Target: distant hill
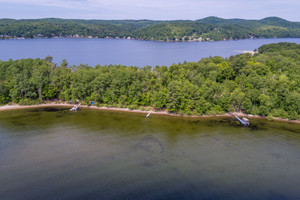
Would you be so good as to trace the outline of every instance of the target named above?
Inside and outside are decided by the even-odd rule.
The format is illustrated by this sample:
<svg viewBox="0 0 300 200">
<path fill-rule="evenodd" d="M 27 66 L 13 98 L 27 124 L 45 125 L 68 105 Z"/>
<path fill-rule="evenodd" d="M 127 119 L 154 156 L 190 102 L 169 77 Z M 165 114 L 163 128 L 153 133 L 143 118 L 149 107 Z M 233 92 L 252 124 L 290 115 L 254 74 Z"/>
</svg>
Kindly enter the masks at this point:
<svg viewBox="0 0 300 200">
<path fill-rule="evenodd" d="M 208 17 L 194 21 L 190 20 L 156 21 L 150 20 L 91 20 L 69 19 L 48 18 L 42 19 L 28 19 L 24 20 L 4 19 L 0 19 L 0 38 L 4 39 L 11 38 L 17 38 L 58 37 L 72 37 L 125 38 L 148 40 L 177 41 L 201 41 L 258 38 L 280 38 L 289 37 L 291 38 L 300 37 L 300 22 L 292 22 L 276 17 L 269 17 L 259 20 L 231 19 L 224 19 L 216 17 Z"/>
</svg>

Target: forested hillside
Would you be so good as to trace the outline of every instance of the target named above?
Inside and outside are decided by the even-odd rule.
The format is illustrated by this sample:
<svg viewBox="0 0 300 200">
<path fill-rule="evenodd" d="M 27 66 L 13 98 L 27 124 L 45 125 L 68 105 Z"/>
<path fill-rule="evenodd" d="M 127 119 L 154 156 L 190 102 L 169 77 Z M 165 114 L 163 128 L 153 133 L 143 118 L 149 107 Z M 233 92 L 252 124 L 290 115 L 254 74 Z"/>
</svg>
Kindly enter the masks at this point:
<svg viewBox="0 0 300 200">
<path fill-rule="evenodd" d="M 0 101 L 2 105 L 11 102 L 23 104 L 58 99 L 65 101 L 72 101 L 79 100 L 88 104 L 92 100 L 99 106 L 127 107 L 131 109 L 147 106 L 153 107 L 159 110 L 166 110 L 173 113 L 198 115 L 207 114 L 219 114 L 232 111 L 242 111 L 246 113 L 293 119 L 300 119 L 300 44 L 281 43 L 261 46 L 253 57 L 249 54 L 243 54 L 224 59 L 220 57 L 203 58 L 198 62 L 189 62 L 168 66 L 146 67 L 142 68 L 117 65 L 99 66 L 92 67 L 84 65 L 69 67 L 65 60 L 58 66 L 51 62 L 51 56 L 44 59 L 28 59 L 4 61 L 0 62 Z"/>
<path fill-rule="evenodd" d="M 48 38 L 55 37 L 94 37 L 103 38 L 107 37 L 112 38 L 131 38 L 145 40 L 180 41 L 200 41 L 223 40 L 235 39 L 258 38 L 273 38 L 296 37 L 300 37 L 300 22 L 290 22 L 280 18 L 273 17 L 265 18 L 261 20 L 225 19 L 214 17 L 210 17 L 194 21 L 190 20 L 163 21 L 141 20 L 84 20 L 62 19 L 49 18 L 49 19 L 24 20 L 4 19 L 0 19 L 0 38 L 4 39 L 11 38 L 33 38 L 44 37 Z"/>
</svg>

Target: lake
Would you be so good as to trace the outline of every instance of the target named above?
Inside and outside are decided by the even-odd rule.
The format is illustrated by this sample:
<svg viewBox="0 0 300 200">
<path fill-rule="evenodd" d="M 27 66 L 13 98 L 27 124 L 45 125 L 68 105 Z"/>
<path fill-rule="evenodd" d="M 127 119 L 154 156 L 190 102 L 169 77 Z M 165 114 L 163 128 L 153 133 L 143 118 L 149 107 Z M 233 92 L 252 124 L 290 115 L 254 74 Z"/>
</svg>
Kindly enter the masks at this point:
<svg viewBox="0 0 300 200">
<path fill-rule="evenodd" d="M 292 42 L 300 44 L 300 38 L 272 39 L 257 39 L 226 41 L 204 42 L 170 42 L 148 41 L 143 41 L 119 39 L 104 39 L 72 38 L 61 38 L 57 39 L 37 39 L 15 40 L 0 40 L 0 60 L 18 59 L 25 58 L 44 58 L 49 55 L 54 56 L 54 63 L 60 63 L 64 58 L 71 65 L 87 64 L 91 66 L 99 65 L 120 64 L 130 66 L 132 65 L 141 67 L 146 66 L 166 65 L 168 66 L 175 63 L 187 61 L 199 61 L 202 57 L 217 56 L 228 57 L 232 55 L 240 54 L 244 50 L 253 50 L 264 44 L 283 42 Z"/>
<path fill-rule="evenodd" d="M 145 118 L 145 114 L 113 112 L 87 109 L 82 109 L 77 112 L 71 112 L 66 108 L 48 108 L 26 109 L 0 112 L 0 194 L 1 200 L 46 199 L 83 199 L 126 199 L 130 200 L 141 199 L 157 200 L 162 199 L 175 199 L 186 200 L 198 199 L 275 200 L 300 199 L 300 125 L 283 122 L 269 122 L 259 119 L 251 119 L 251 127 L 241 127 L 234 118 L 214 118 L 206 119 L 184 118 L 154 115 L 149 118 Z"/>
</svg>

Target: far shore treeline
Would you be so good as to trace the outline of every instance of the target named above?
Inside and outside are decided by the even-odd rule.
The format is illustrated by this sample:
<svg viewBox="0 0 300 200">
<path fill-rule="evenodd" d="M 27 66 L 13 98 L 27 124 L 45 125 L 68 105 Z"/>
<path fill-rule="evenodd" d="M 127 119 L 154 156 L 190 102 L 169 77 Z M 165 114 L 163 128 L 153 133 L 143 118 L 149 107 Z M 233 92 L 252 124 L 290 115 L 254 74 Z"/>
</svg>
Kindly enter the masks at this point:
<svg viewBox="0 0 300 200">
<path fill-rule="evenodd" d="M 90 20 L 68 19 L 47 18 L 45 19 L 24 19 L 20 20 L 10 19 L 0 19 L 0 39 L 13 39 L 36 38 L 76 37 L 103 38 L 116 38 L 146 40 L 175 41 L 209 41 L 256 38 L 300 38 L 300 22 L 292 22 L 276 17 L 269 17 L 259 20 L 231 19 L 224 19 L 216 17 L 208 17 L 197 20 L 181 20 L 165 21 L 143 20 Z"/>
<path fill-rule="evenodd" d="M 165 110 L 174 113 L 193 115 L 214 114 L 221 114 L 234 111 L 242 111 L 249 114 L 293 119 L 300 119 L 300 45 L 291 43 L 280 43 L 276 44 L 264 45 L 258 49 L 258 54 L 244 54 L 233 56 L 229 58 L 216 57 L 204 58 L 197 62 L 185 62 L 168 66 L 145 67 L 141 68 L 132 66 L 128 67 L 120 65 L 98 66 L 92 67 L 84 65 L 70 67 L 65 59 L 58 67 L 49 55 L 46 59 L 29 59 L 0 61 L 0 104 L 6 104 L 12 102 L 20 104 L 27 104 L 40 103 L 46 100 L 79 101 L 88 105 L 92 100 L 98 106 L 107 106 L 134 109 L 152 107 L 158 110 Z"/>
</svg>

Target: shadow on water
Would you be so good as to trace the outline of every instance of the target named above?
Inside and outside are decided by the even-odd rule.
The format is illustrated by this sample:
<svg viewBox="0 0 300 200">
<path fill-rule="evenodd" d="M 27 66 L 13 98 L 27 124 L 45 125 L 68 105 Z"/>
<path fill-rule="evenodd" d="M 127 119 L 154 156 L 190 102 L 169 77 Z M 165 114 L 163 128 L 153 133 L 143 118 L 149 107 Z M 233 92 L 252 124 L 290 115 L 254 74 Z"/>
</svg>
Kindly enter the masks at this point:
<svg viewBox="0 0 300 200">
<path fill-rule="evenodd" d="M 56 112 L 69 111 L 70 108 L 66 107 L 36 107 L 38 108 L 34 108 L 26 109 L 27 112 L 40 112 L 38 113 L 43 112 Z"/>
<path fill-rule="evenodd" d="M 59 118 L 63 117 L 68 114 L 70 114 L 69 107 L 40 107 L 42 108 L 38 108 L 28 109 L 27 112 L 32 113 L 40 113 L 38 114 L 45 112 L 52 112 L 56 113 L 56 117 Z"/>
<path fill-rule="evenodd" d="M 198 118 L 190 123 L 200 125 L 206 124 L 204 125 L 211 127 L 220 126 L 218 125 L 223 126 L 239 128 L 244 127 L 242 128 L 257 127 L 257 125 L 256 124 L 251 126 L 245 126 L 243 125 L 233 117 L 210 117 L 208 118 Z"/>
<path fill-rule="evenodd" d="M 147 135 L 140 139 L 140 141 L 134 146 L 135 150 L 143 150 L 148 152 L 149 153 L 160 153 L 160 154 L 164 153 L 164 147 L 160 141 L 151 135 Z"/>
<path fill-rule="evenodd" d="M 125 134 L 139 134 L 161 132 L 165 133 L 174 139 L 178 135 L 186 134 L 193 135 L 203 133 L 207 130 L 225 129 L 242 130 L 247 130 L 252 132 L 261 131 L 266 131 L 271 128 L 274 128 L 295 133 L 299 133 L 299 125 L 282 122 L 268 122 L 262 119 L 250 119 L 250 126 L 244 127 L 233 117 L 194 118 L 187 118 L 153 115 L 149 118 L 145 118 L 145 115 L 140 113 L 126 113 L 120 112 L 85 109 L 81 109 L 77 112 L 70 112 L 68 107 L 40 107 L 38 108 L 34 108 L 18 110 L 4 111 L 0 112 L 0 122 L 3 127 L 9 128 L 22 127 L 26 129 L 26 125 L 37 127 L 39 126 L 44 128 L 62 123 L 68 125 L 83 129 L 89 129 L 94 132 L 100 132 L 104 130 L 114 130 L 111 132 L 119 132 Z"/>
<path fill-rule="evenodd" d="M 38 108 L 27 108 L 15 110 L 9 110 L 0 112 L 0 124 L 3 128 L 12 129 L 16 131 L 29 131 L 35 129 L 46 128 L 54 125 L 61 122 L 58 118 L 65 118 L 71 114 L 68 107 L 42 107 Z"/>
<path fill-rule="evenodd" d="M 300 135 L 300 128 L 295 129 L 294 127 L 286 126 L 281 126 L 277 128 L 284 131 L 287 131 L 298 134 Z"/>
</svg>

